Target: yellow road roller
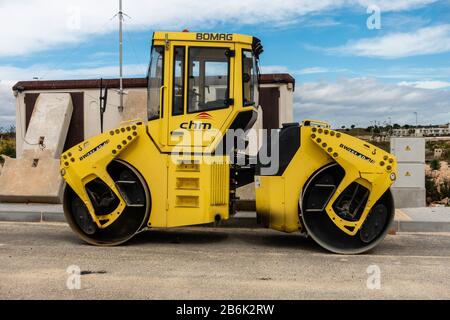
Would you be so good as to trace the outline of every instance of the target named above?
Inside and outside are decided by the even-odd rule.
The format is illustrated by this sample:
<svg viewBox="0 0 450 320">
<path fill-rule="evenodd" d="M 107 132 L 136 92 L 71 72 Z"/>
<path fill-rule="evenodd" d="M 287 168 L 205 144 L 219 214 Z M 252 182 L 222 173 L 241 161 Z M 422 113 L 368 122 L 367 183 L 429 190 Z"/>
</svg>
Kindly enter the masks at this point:
<svg viewBox="0 0 450 320">
<path fill-rule="evenodd" d="M 299 124 L 286 124 L 281 128 L 265 135 L 258 155 L 251 157 L 244 152 L 248 145 L 248 134 L 258 118 L 259 74 L 259 57 L 264 50 L 259 38 L 234 34 L 179 32 L 155 32 L 154 36 L 148 78 L 148 118 L 124 123 L 120 127 L 90 139 L 65 152 L 61 159 L 61 173 L 67 183 L 64 195 L 64 209 L 66 218 L 71 227 L 83 240 L 92 245 L 111 246 L 123 244 L 139 233 L 152 229 L 181 227 L 208 224 L 227 220 L 236 213 L 236 189 L 255 182 L 257 218 L 262 226 L 283 232 L 307 234 L 326 250 L 341 254 L 359 254 L 373 249 L 384 239 L 394 218 L 395 208 L 390 188 L 396 179 L 397 163 L 394 156 L 366 142 L 332 129 L 330 125 L 320 121 L 306 120 Z"/>
</svg>

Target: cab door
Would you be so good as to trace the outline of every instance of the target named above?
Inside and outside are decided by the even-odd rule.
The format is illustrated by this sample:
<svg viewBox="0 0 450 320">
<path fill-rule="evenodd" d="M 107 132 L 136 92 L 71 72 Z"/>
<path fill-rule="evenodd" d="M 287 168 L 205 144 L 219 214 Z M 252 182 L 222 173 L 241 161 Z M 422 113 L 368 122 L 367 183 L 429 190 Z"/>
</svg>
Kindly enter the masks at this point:
<svg viewBox="0 0 450 320">
<path fill-rule="evenodd" d="M 170 46 L 171 58 L 171 75 L 169 95 L 168 139 L 169 146 L 186 146 L 207 147 L 215 140 L 220 132 L 224 132 L 227 119 L 232 116 L 234 105 L 234 84 L 235 48 L 234 44 L 222 43 L 203 43 L 197 46 L 187 42 L 172 42 Z"/>
</svg>

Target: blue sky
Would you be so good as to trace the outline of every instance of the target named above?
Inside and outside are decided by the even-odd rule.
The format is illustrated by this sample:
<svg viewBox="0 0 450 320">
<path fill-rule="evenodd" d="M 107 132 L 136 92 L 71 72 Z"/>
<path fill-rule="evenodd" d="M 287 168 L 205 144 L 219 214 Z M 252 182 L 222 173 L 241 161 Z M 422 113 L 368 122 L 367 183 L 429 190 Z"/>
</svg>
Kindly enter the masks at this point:
<svg viewBox="0 0 450 320">
<path fill-rule="evenodd" d="M 130 16 L 125 23 L 125 69 L 127 77 L 145 76 L 149 55 L 152 31 L 157 30 L 180 30 L 187 28 L 194 31 L 234 32 L 258 36 L 263 41 L 265 52 L 261 60 L 264 72 L 288 72 L 296 78 L 295 109 L 296 120 L 315 118 L 329 121 L 336 125 L 351 125 L 368 126 L 373 121 L 383 122 L 389 120 L 402 124 L 415 122 L 414 112 L 418 112 L 421 124 L 450 123 L 450 0 L 373 0 L 271 0 L 229 0 L 223 3 L 215 1 L 197 1 L 193 4 L 178 0 L 150 1 L 124 0 L 125 10 Z M 117 9 L 115 0 L 87 1 L 24 0 L 19 3 L 0 0 L 0 11 L 5 18 L 0 24 L 1 29 L 0 40 L 4 45 L 0 48 L 0 127 L 14 124 L 15 111 L 10 86 L 19 80 L 28 80 L 38 77 L 44 80 L 113 77 L 117 75 L 117 20 L 110 20 Z M 373 5 L 380 9 L 381 29 L 369 30 L 367 20 L 372 16 L 366 11 Z"/>
</svg>

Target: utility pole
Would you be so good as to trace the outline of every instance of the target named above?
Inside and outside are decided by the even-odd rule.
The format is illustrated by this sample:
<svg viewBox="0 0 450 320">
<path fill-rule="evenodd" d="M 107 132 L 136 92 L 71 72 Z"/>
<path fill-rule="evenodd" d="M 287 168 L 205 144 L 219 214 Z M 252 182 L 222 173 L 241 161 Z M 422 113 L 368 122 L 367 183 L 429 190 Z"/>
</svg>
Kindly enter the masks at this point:
<svg viewBox="0 0 450 320">
<path fill-rule="evenodd" d="M 389 123 L 388 122 L 389 126 L 388 135 L 391 136 L 393 135 L 393 128 L 392 121 L 392 117 L 388 117 Z"/>
<path fill-rule="evenodd" d="M 120 84 L 119 93 L 120 101 L 118 109 L 122 113 L 124 109 L 124 100 L 123 79 L 123 13 L 122 0 L 119 0 L 119 10 L 118 14 L 119 20 L 119 31 L 120 53 L 120 79 L 119 77 Z"/>
<path fill-rule="evenodd" d="M 414 112 L 416 120 L 416 125 L 414 130 L 414 134 L 417 138 L 418 134 L 418 112 Z"/>
</svg>

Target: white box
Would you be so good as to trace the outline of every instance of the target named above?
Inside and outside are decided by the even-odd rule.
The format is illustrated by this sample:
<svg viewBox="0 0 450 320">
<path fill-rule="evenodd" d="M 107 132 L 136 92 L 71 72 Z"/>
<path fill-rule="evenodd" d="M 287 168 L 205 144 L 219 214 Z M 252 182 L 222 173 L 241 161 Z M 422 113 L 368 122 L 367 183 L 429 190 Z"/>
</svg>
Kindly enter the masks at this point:
<svg viewBox="0 0 450 320">
<path fill-rule="evenodd" d="M 391 138 L 391 153 L 395 155 L 399 163 L 405 162 L 410 163 L 425 163 L 425 139 L 421 138 Z"/>
<path fill-rule="evenodd" d="M 418 189 L 416 188 L 425 189 L 425 164 L 402 163 L 398 163 L 398 175 L 397 180 L 393 186 L 393 188 L 413 188 Z"/>
</svg>

